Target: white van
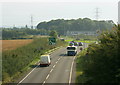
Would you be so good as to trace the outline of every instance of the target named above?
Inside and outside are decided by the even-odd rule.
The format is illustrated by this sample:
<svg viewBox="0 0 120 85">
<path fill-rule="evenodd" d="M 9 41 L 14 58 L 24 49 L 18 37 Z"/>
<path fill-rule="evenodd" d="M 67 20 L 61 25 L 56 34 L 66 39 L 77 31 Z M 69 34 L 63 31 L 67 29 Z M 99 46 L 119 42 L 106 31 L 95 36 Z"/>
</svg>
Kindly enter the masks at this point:
<svg viewBox="0 0 120 85">
<path fill-rule="evenodd" d="M 51 64 L 51 60 L 50 55 L 41 55 L 40 60 L 40 65 L 43 66 L 43 65 L 48 66 Z"/>
</svg>

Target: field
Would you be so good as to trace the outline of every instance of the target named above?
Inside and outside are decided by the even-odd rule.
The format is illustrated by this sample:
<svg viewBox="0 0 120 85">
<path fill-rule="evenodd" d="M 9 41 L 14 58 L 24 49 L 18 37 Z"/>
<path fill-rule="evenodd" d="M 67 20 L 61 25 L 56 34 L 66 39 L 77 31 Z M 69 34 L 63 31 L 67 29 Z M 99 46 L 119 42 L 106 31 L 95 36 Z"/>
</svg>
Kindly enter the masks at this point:
<svg viewBox="0 0 120 85">
<path fill-rule="evenodd" d="M 27 39 L 29 40 L 0 40 L 1 43 L 2 41 L 2 51 L 11 50 L 12 50 L 25 45 L 30 43 L 34 40 L 30 39 Z"/>
<path fill-rule="evenodd" d="M 97 42 L 94 40 L 64 40 L 67 42 L 73 41 L 78 42 L 90 43 Z"/>
</svg>

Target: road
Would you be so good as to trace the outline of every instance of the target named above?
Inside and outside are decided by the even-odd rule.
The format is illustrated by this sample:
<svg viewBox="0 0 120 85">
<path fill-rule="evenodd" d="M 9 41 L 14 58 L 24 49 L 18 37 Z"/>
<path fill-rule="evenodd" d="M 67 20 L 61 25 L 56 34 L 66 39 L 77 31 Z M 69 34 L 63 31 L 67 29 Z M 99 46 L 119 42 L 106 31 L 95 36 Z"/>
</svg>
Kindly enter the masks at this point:
<svg viewBox="0 0 120 85">
<path fill-rule="evenodd" d="M 32 66 L 33 68 L 29 73 L 20 79 L 20 80 L 17 85 L 21 85 L 25 83 L 38 83 L 43 85 L 49 83 L 66 83 L 70 84 L 71 83 L 75 83 L 76 73 L 76 68 L 75 63 L 76 65 L 75 60 L 75 56 L 68 56 L 66 55 L 66 51 L 67 51 L 65 47 L 63 47 L 59 49 L 52 53 L 51 54 L 51 65 L 47 67 L 40 67 L 38 63 L 38 65 L 34 65 Z"/>
</svg>

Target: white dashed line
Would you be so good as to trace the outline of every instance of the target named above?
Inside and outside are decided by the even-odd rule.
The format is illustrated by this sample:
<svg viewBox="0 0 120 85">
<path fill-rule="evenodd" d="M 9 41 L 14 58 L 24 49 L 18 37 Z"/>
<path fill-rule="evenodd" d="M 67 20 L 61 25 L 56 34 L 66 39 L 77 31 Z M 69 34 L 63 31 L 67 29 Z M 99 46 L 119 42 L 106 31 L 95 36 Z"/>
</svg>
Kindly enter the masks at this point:
<svg viewBox="0 0 120 85">
<path fill-rule="evenodd" d="M 57 60 L 56 65 L 58 62 Z"/>
<path fill-rule="evenodd" d="M 56 65 L 54 65 L 53 67 L 54 69 Z"/>
<path fill-rule="evenodd" d="M 61 57 L 57 60 L 59 61 Z"/>
<path fill-rule="evenodd" d="M 44 82 L 49 78 L 50 74 L 54 69 L 56 66 L 56 65 L 60 59 L 61 59 L 61 57 L 55 62 L 56 64 L 54 65 L 53 66 L 49 73 L 45 79 L 45 80 L 42 85 L 43 85 L 47 82 Z"/>
<path fill-rule="evenodd" d="M 42 85 L 43 85 L 47 82 L 44 81 Z"/>
<path fill-rule="evenodd" d="M 50 73 L 54 70 L 52 69 L 51 69 Z"/>
<path fill-rule="evenodd" d="M 46 78 L 47 79 L 48 79 L 50 75 L 48 74 Z"/>
<path fill-rule="evenodd" d="M 73 61 L 71 67 L 69 80 L 69 85 L 70 85 L 72 77 L 72 73 L 73 67 L 75 57 L 74 55 Z"/>
</svg>

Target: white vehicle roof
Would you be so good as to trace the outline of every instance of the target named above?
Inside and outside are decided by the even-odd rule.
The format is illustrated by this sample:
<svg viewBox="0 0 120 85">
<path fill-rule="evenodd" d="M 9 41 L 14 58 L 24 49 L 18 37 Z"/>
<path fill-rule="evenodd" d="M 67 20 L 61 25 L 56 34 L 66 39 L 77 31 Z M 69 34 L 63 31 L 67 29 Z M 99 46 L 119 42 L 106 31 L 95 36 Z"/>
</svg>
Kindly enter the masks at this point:
<svg viewBox="0 0 120 85">
<path fill-rule="evenodd" d="M 77 47 L 73 45 L 74 46 L 66 46 L 69 47 Z"/>
<path fill-rule="evenodd" d="M 41 55 L 41 57 L 49 56 L 51 55 Z"/>
<path fill-rule="evenodd" d="M 41 55 L 40 62 L 41 64 L 45 64 L 50 63 L 50 55 Z"/>
<path fill-rule="evenodd" d="M 77 50 L 77 46 L 67 46 L 67 50 Z"/>
</svg>

